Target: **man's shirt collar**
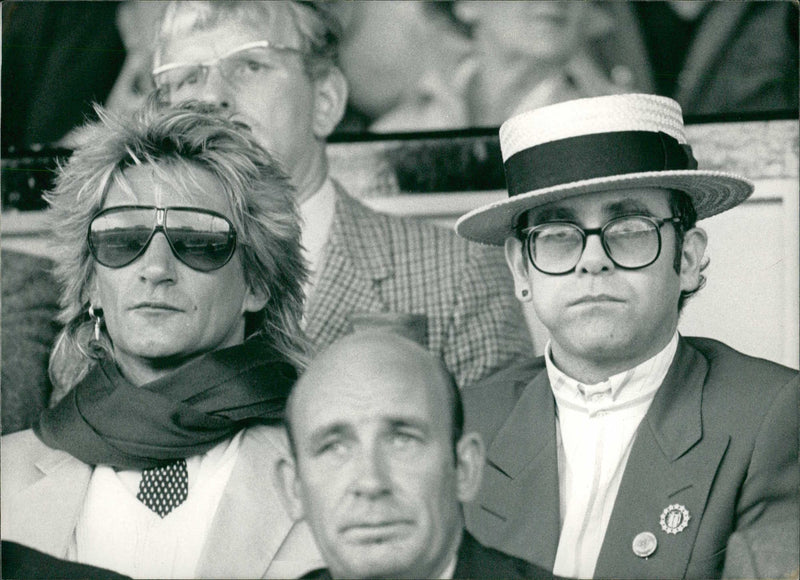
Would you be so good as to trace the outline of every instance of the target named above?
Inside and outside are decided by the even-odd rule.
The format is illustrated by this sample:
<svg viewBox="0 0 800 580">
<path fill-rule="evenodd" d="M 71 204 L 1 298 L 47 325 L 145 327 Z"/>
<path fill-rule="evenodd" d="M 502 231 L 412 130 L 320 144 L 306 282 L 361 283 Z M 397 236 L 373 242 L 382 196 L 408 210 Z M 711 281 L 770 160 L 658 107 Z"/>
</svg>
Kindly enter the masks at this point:
<svg viewBox="0 0 800 580">
<path fill-rule="evenodd" d="M 614 375 L 603 381 L 595 384 L 585 384 L 570 377 L 557 368 L 552 357 L 551 342 L 547 344 L 545 350 L 545 363 L 552 391 L 559 406 L 564 405 L 572 409 L 585 411 L 591 416 L 601 411 L 607 412 L 634 406 L 647 399 L 651 399 L 663 381 L 677 351 L 678 335 L 677 330 L 666 346 L 654 356 L 633 368 Z"/>
</svg>

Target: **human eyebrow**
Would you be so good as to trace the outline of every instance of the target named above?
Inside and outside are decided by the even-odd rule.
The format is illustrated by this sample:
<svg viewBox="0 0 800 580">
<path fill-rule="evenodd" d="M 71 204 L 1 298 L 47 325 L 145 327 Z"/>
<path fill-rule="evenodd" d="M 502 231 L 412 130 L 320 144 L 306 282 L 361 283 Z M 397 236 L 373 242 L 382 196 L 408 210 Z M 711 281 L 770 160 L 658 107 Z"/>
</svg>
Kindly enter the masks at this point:
<svg viewBox="0 0 800 580">
<path fill-rule="evenodd" d="M 404 418 L 390 418 L 387 422 L 389 432 L 413 432 L 419 436 L 423 437 L 427 437 L 430 432 L 430 426 L 426 421 L 416 419 L 403 417 Z"/>
<path fill-rule="evenodd" d="M 608 204 L 603 207 L 603 212 L 608 218 L 612 218 L 630 215 L 638 215 L 653 216 L 653 212 L 643 203 L 639 201 L 630 199 L 625 199 Z"/>
<path fill-rule="evenodd" d="M 576 221 L 577 217 L 574 211 L 569 208 L 560 206 L 556 206 L 552 207 L 546 207 L 538 210 L 534 210 L 529 216 L 528 221 L 528 226 L 533 226 L 552 221 Z"/>
<path fill-rule="evenodd" d="M 227 60 L 244 61 L 250 60 L 260 62 L 271 63 L 279 61 L 278 51 L 271 51 L 265 48 L 254 47 L 238 52 L 226 57 Z"/>
<path fill-rule="evenodd" d="M 324 426 L 312 432 L 309 437 L 308 442 L 308 448 L 315 453 L 323 449 L 327 444 L 333 440 L 337 440 L 348 437 L 352 434 L 352 428 L 344 423 L 335 423 L 333 424 Z"/>
</svg>

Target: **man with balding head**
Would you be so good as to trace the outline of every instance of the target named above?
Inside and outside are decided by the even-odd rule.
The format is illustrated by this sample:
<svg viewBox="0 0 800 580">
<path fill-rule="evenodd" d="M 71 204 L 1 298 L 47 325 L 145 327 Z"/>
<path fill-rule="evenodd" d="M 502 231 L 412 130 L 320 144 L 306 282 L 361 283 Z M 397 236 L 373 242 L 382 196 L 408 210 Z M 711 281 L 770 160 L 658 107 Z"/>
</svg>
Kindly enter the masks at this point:
<svg viewBox="0 0 800 580">
<path fill-rule="evenodd" d="M 465 531 L 461 503 L 472 500 L 479 487 L 484 457 L 482 440 L 476 433 L 463 433 L 463 412 L 459 392 L 440 360 L 412 341 L 390 333 L 373 331 L 350 335 L 333 344 L 312 363 L 292 391 L 287 410 L 287 423 L 293 457 L 280 461 L 278 472 L 286 504 L 293 517 L 306 519 L 329 568 L 309 573 L 309 578 L 382 578 L 551 577 L 548 572 L 500 552 L 483 547 Z"/>
</svg>

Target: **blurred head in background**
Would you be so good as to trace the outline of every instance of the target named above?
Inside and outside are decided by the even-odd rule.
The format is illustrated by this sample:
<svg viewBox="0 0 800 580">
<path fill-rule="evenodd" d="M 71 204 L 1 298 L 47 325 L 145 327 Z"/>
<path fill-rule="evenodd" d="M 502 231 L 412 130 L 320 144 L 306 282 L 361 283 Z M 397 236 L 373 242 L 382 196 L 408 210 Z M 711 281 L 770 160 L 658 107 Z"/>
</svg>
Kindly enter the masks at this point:
<svg viewBox="0 0 800 580">
<path fill-rule="evenodd" d="M 587 46 L 588 40 L 608 33 L 612 23 L 600 4 L 592 2 L 517 2 L 457 1 L 454 10 L 455 14 L 471 28 L 477 70 L 465 97 L 469 103 L 472 124 L 496 126 L 517 112 L 570 99 L 618 92 L 590 56 Z"/>
<path fill-rule="evenodd" d="M 590 2 L 501 2 L 459 1 L 451 2 L 352 3 L 337 4 L 345 26 L 341 55 L 342 67 L 350 82 L 352 104 L 371 118 L 370 130 L 378 132 L 461 128 L 473 126 L 496 126 L 516 111 L 569 99 L 619 92 L 586 50 L 589 41 L 610 31 L 611 22 L 601 5 Z"/>
<path fill-rule="evenodd" d="M 335 62 L 339 35 L 338 22 L 323 5 L 300 2 L 219 2 L 193 1 L 169 3 L 156 44 L 153 74 L 161 98 L 171 105 L 190 99 L 207 102 L 231 113 L 237 121 L 247 126 L 261 145 L 274 155 L 290 174 L 300 201 L 317 191 L 327 174 L 325 142 L 342 117 L 347 97 L 347 83 Z"/>
<path fill-rule="evenodd" d="M 106 108 L 115 113 L 131 113 L 143 105 L 147 97 L 154 88 L 152 80 L 153 44 L 167 3 L 162 1 L 141 2 L 132 0 L 128 0 L 119 4 L 116 17 L 116 24 L 124 45 L 126 54 L 123 66 L 105 102 Z"/>
</svg>

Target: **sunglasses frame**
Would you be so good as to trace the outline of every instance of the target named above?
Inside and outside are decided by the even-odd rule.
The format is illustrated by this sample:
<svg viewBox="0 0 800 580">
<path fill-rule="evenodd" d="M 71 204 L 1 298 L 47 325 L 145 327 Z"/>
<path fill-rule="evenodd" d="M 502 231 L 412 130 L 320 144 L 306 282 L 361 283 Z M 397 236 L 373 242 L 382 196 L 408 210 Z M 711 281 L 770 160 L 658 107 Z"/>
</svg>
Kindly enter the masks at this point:
<svg viewBox="0 0 800 580">
<path fill-rule="evenodd" d="M 157 232 L 162 232 L 174 257 L 182 263 L 193 270 L 201 272 L 211 272 L 219 269 L 226 265 L 234 256 L 237 246 L 237 233 L 234 224 L 225 216 L 212 210 L 187 206 L 171 206 L 163 207 L 148 205 L 121 205 L 104 209 L 96 213 L 90 221 L 87 230 L 87 241 L 90 252 L 96 262 L 108 268 L 117 269 L 125 267 L 133 263 L 145 253 Z M 226 259 L 220 264 L 208 269 L 202 269 L 190 264 L 177 252 L 166 226 L 167 220 L 167 213 L 171 210 L 189 211 L 195 213 L 210 215 L 223 220 L 229 225 L 228 240 L 231 245 L 231 249 Z M 97 218 L 110 213 L 123 213 L 129 210 L 155 210 L 155 223 L 146 241 L 138 252 L 128 261 L 120 265 L 107 265 L 98 258 L 96 249 L 92 239 L 92 226 Z"/>
</svg>

